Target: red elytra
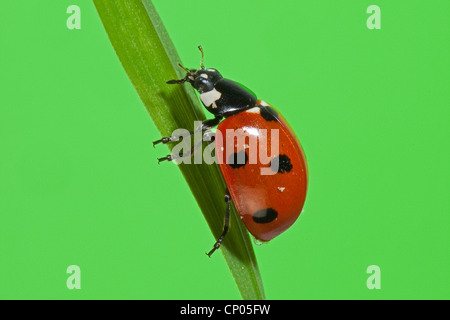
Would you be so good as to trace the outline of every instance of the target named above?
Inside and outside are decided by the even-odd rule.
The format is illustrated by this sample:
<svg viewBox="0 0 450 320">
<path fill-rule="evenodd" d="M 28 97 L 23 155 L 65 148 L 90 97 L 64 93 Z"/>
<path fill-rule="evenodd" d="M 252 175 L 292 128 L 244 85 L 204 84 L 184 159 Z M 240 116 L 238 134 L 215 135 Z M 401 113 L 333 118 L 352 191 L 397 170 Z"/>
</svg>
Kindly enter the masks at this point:
<svg viewBox="0 0 450 320">
<path fill-rule="evenodd" d="M 298 218 L 302 210 L 306 196 L 308 175 L 306 160 L 301 145 L 285 119 L 273 108 L 264 102 L 258 100 L 256 107 L 233 115 L 222 121 L 217 128 L 223 139 L 218 139 L 216 133 L 216 153 L 221 170 L 232 200 L 243 222 L 251 234 L 257 239 L 263 241 L 269 241 L 290 227 Z M 271 156 L 272 137 L 271 133 L 274 129 L 278 130 L 278 153 Z M 262 163 L 261 154 L 268 156 L 270 162 Z M 251 144 L 256 141 L 257 149 Z M 227 135 L 227 131 L 237 137 Z M 266 170 L 264 175 L 261 170 Z M 230 144 L 230 139 L 234 140 Z"/>
</svg>

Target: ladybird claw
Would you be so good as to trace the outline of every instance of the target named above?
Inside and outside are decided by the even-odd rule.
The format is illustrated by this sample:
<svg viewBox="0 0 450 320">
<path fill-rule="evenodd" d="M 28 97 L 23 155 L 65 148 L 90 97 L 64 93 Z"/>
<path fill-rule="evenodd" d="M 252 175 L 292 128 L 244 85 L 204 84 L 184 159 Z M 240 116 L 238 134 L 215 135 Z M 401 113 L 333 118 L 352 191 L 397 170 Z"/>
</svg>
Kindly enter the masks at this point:
<svg viewBox="0 0 450 320">
<path fill-rule="evenodd" d="M 211 257 L 212 254 L 220 247 L 222 240 L 223 239 L 219 239 L 214 245 L 212 249 L 207 253 L 205 254 L 209 257 Z"/>
<path fill-rule="evenodd" d="M 213 248 L 212 250 L 207 253 L 205 253 L 210 259 L 211 257 L 211 255 L 215 252 L 216 248 Z"/>
<path fill-rule="evenodd" d="M 158 164 L 164 161 L 171 161 L 173 160 L 171 155 L 166 156 L 161 158 L 156 159 L 158 160 Z"/>
<path fill-rule="evenodd" d="M 161 143 L 165 144 L 171 141 L 170 137 L 162 137 L 161 139 L 154 141 L 153 142 L 153 147 L 158 144 Z"/>
</svg>

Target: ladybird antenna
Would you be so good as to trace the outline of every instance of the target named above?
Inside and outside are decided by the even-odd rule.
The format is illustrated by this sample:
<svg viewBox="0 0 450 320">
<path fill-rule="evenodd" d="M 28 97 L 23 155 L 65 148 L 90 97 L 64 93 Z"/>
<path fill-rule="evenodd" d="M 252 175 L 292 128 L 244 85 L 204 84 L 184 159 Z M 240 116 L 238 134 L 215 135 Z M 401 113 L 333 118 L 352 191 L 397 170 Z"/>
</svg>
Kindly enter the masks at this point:
<svg viewBox="0 0 450 320">
<path fill-rule="evenodd" d="M 200 50 L 201 54 L 201 69 L 203 70 L 205 69 L 204 62 L 204 53 L 201 45 L 199 45 L 198 48 Z"/>
<path fill-rule="evenodd" d="M 186 68 L 180 63 L 177 64 L 185 71 L 190 74 L 193 73 L 188 69 Z"/>
<path fill-rule="evenodd" d="M 186 82 L 188 76 L 184 77 L 186 78 L 171 80 L 170 80 L 165 83 L 169 84 L 180 84 Z M 185 67 L 180 63 L 177 64 L 183 69 L 183 70 L 187 72 L 188 75 L 192 75 L 194 73 Z"/>
</svg>

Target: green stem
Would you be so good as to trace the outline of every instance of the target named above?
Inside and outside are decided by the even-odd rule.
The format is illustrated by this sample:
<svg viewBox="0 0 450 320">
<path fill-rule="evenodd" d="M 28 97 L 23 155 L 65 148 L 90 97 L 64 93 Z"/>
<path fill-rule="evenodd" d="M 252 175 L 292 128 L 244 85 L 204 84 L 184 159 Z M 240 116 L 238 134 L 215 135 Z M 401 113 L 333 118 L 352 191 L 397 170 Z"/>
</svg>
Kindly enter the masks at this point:
<svg viewBox="0 0 450 320">
<path fill-rule="evenodd" d="M 148 0 L 124 0 L 120 1 L 102 0 L 93 0 L 96 8 L 114 49 L 137 92 L 162 136 L 169 136 L 177 128 L 193 129 L 194 120 L 205 120 L 203 109 L 193 91 L 188 85 L 167 85 L 165 81 L 184 77 L 182 70 L 176 66 L 181 61 L 152 3 Z M 243 299 L 264 299 L 264 291 L 251 241 L 247 231 L 235 209 L 231 205 L 230 229 L 221 247 L 222 252 L 233 276 Z M 210 245 L 221 234 L 225 209 L 224 195 L 226 187 L 217 165 L 195 164 L 180 164 L 179 167 L 193 194 L 214 236 Z"/>
</svg>

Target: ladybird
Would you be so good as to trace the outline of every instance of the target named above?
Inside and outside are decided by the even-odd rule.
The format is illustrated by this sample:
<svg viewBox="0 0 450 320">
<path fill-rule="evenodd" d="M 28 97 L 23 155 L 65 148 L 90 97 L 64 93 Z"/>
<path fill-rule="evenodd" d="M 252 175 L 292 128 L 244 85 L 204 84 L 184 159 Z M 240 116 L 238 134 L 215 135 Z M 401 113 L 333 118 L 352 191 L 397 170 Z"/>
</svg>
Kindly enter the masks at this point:
<svg viewBox="0 0 450 320">
<path fill-rule="evenodd" d="M 186 76 L 181 79 L 167 81 L 168 84 L 182 84 L 188 81 L 199 93 L 200 99 L 206 109 L 214 115 L 213 119 L 205 120 L 197 129 L 189 131 L 190 135 L 200 131 L 205 132 L 217 125 L 216 137 L 209 135 L 209 141 L 215 140 L 215 152 L 227 189 L 224 199 L 226 203 L 223 232 L 207 255 L 211 256 L 220 246 L 229 228 L 230 201 L 232 201 L 248 231 L 258 240 L 265 242 L 274 238 L 290 227 L 298 218 L 302 210 L 306 197 L 308 174 L 305 156 L 301 146 L 292 129 L 278 111 L 267 103 L 258 99 L 247 89 L 235 82 L 225 78 L 215 69 L 204 68 L 204 54 L 201 46 L 198 46 L 201 53 L 201 69 L 188 69 L 179 64 L 186 72 Z M 189 152 L 179 155 L 170 155 L 158 159 L 159 163 L 193 155 L 198 146 L 194 146 Z M 184 136 L 170 136 L 154 141 L 153 145 L 177 141 Z M 223 138 L 216 138 L 219 132 Z M 233 133 L 230 137 L 227 132 Z"/>
</svg>

